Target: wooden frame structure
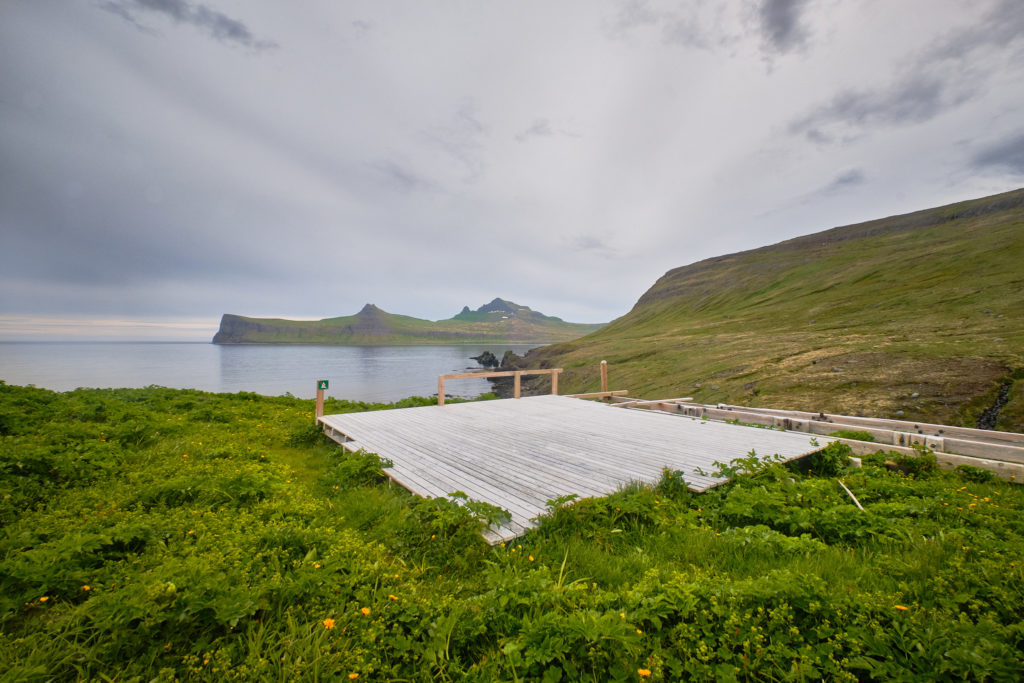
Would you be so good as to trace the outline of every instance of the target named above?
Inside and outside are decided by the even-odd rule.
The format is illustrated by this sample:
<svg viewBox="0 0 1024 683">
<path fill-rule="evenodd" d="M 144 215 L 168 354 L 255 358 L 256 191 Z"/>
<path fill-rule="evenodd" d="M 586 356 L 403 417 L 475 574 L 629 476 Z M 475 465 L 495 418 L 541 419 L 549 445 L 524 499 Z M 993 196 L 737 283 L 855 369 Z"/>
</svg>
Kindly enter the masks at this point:
<svg viewBox="0 0 1024 683">
<path fill-rule="evenodd" d="M 471 498 L 506 509 L 512 517 L 483 534 L 490 543 L 511 540 L 533 526 L 535 519 L 550 512 L 548 501 L 567 495 L 606 496 L 630 482 L 656 483 L 666 469 L 683 473 L 689 491 L 700 492 L 725 482 L 725 477 L 714 475 L 716 461 L 725 462 L 748 455 L 752 449 L 764 456 L 775 454 L 788 461 L 821 449 L 831 439 L 825 437 L 819 447 L 809 434 L 790 433 L 695 419 L 682 419 L 651 411 L 619 409 L 601 402 L 574 399 L 563 395 L 542 395 L 504 400 L 484 401 L 323 416 L 318 420 L 327 436 L 349 451 L 367 450 L 391 461 L 392 465 L 384 470 L 388 477 L 417 495 L 442 498 L 459 490 Z"/>
<path fill-rule="evenodd" d="M 866 432 L 871 435 L 874 441 L 863 441 L 845 438 L 832 438 L 849 446 L 856 455 L 870 454 L 882 450 L 914 455 L 921 446 L 933 451 L 940 465 L 951 468 L 961 465 L 968 465 L 988 470 L 1011 482 L 1024 484 L 1024 434 L 898 420 L 721 404 L 712 405 L 692 403 L 690 399 L 669 399 L 653 401 L 635 401 L 614 397 L 612 405 L 627 409 L 643 409 L 686 417 L 763 426 L 773 429 L 827 436 L 839 430 Z"/>
<path fill-rule="evenodd" d="M 550 369 L 503 371 L 479 372 L 444 374 L 438 376 L 438 406 L 445 406 L 445 381 L 457 379 L 482 378 L 514 377 L 514 383 L 513 398 L 521 398 L 521 377 L 525 375 L 541 375 L 550 374 L 552 384 L 551 395 L 558 395 L 558 374 L 564 371 L 560 368 Z"/>
</svg>

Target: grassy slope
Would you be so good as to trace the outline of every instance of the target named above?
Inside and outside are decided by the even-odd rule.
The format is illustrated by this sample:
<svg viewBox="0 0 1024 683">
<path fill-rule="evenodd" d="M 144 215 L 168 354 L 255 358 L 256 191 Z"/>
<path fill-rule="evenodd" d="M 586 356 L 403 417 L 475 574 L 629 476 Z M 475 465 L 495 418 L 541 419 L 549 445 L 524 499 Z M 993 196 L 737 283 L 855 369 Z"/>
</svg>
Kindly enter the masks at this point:
<svg viewBox="0 0 1024 683">
<path fill-rule="evenodd" d="M 1002 195 L 836 229 L 759 249 L 704 261 L 668 272 L 641 298 L 631 312 L 584 339 L 532 351 L 526 364 L 565 367 L 564 384 L 569 390 L 597 390 L 597 363 L 608 359 L 612 386 L 650 397 L 692 396 L 701 401 L 894 416 L 901 409 L 909 419 L 972 423 L 983 408 L 991 405 L 998 388 L 1024 369 L 1024 189 Z M 1024 382 L 1015 382 L 998 427 L 1016 431 L 1024 430 Z"/>
<path fill-rule="evenodd" d="M 483 543 L 464 511 L 443 501 L 423 501 L 383 482 L 375 458 L 343 454 L 312 430 L 310 400 L 160 389 L 50 391 L 0 385 L 0 678 L 6 681 L 65 680 L 346 680 L 481 681 L 596 680 L 1019 680 L 1022 660 L 1024 487 L 964 474 L 924 472 L 913 478 L 872 466 L 839 473 L 866 508 L 858 511 L 835 481 L 835 471 L 823 476 L 775 468 L 694 497 L 672 479 L 562 508 L 520 542 L 492 548 Z M 385 407 L 329 401 L 329 413 Z"/>
</svg>

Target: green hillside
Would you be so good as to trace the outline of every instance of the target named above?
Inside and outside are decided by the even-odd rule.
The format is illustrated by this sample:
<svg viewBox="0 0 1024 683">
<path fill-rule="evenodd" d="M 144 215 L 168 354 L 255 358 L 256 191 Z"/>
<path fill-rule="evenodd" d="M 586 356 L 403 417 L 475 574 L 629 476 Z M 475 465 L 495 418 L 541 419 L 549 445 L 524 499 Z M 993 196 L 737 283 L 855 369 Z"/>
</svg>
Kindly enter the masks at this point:
<svg viewBox="0 0 1024 683">
<path fill-rule="evenodd" d="M 522 364 L 564 367 L 563 386 L 570 390 L 597 390 L 599 360 L 609 361 L 612 389 L 629 388 L 632 394 L 653 397 L 691 396 L 702 402 L 724 402 L 975 424 L 985 408 L 1005 402 L 995 420 L 997 428 L 1024 432 L 1024 189 L 1012 192 L 821 232 L 749 251 L 713 258 L 669 271 L 644 294 L 629 313 L 586 338 L 533 351 Z"/>
<path fill-rule="evenodd" d="M 534 311 L 527 307 L 497 298 L 473 312 L 466 306 L 462 312 L 450 319 L 435 322 L 386 312 L 369 303 L 358 314 L 315 321 L 256 318 L 224 314 L 220 327 L 212 342 L 216 344 L 281 343 L 319 344 L 404 344 L 495 342 L 551 342 L 571 340 L 599 329 L 602 325 L 571 323 Z"/>
</svg>

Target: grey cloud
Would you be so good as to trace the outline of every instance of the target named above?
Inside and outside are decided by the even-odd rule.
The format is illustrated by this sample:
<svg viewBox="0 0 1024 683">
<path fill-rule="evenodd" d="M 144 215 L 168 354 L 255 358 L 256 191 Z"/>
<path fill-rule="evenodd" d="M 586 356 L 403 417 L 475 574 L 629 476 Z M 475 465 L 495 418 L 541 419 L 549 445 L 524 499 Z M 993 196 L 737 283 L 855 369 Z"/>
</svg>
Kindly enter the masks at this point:
<svg viewBox="0 0 1024 683">
<path fill-rule="evenodd" d="M 792 133 L 805 135 L 810 140 L 819 143 L 833 142 L 839 139 L 848 140 L 867 128 L 878 125 L 890 126 L 924 122 L 970 99 L 977 91 L 972 83 L 946 80 L 916 72 L 899 82 L 877 90 L 846 90 L 836 94 L 829 103 L 822 105 L 810 114 L 791 123 L 789 128 Z"/>
<path fill-rule="evenodd" d="M 618 36 L 627 31 L 639 27 L 659 24 L 665 17 L 664 13 L 651 9 L 646 0 L 629 0 L 621 5 L 615 18 L 609 22 L 609 31 L 613 36 Z"/>
<path fill-rule="evenodd" d="M 990 47 L 1003 47 L 1021 38 L 1024 33 L 1024 5 L 1018 0 L 1003 0 L 993 7 L 980 22 L 948 33 L 922 54 L 920 61 L 925 63 L 939 60 L 960 61 L 982 49 Z"/>
<path fill-rule="evenodd" d="M 765 0 L 759 9 L 758 14 L 764 39 L 769 46 L 776 51 L 782 53 L 788 52 L 805 44 L 807 37 L 807 28 L 801 24 L 800 13 L 806 4 L 806 0 Z"/>
<path fill-rule="evenodd" d="M 757 0 L 746 5 L 738 17 L 726 18 L 727 7 L 718 3 L 688 3 L 682 8 L 672 4 L 664 8 L 652 7 L 650 0 L 631 0 L 620 7 L 616 16 L 609 24 L 609 35 L 618 38 L 631 31 L 648 27 L 660 30 L 662 43 L 709 50 L 735 45 L 751 32 L 761 33 L 763 51 L 769 54 L 789 52 L 803 46 L 809 38 L 809 30 L 801 20 L 807 0 Z"/>
<path fill-rule="evenodd" d="M 895 80 L 872 89 L 846 89 L 833 96 L 830 102 L 820 105 L 808 114 L 793 121 L 789 127 L 791 133 L 804 136 L 816 144 L 844 142 L 878 126 L 897 126 L 926 122 L 969 101 L 985 90 L 993 69 L 985 70 L 990 54 L 1007 53 L 1019 48 L 1024 32 L 1024 5 L 1017 0 L 1009 0 L 997 4 L 979 21 L 949 32 L 928 49 L 910 57 L 905 67 Z"/>
<path fill-rule="evenodd" d="M 483 162 L 479 154 L 482 144 L 481 140 L 486 130 L 483 124 L 476 116 L 474 105 L 470 102 L 464 102 L 459 106 L 450 122 L 424 130 L 422 133 L 425 138 L 440 148 L 452 159 L 464 168 L 466 175 L 462 178 L 466 182 L 475 182 L 483 172 Z"/>
<path fill-rule="evenodd" d="M 155 35 L 156 33 L 153 29 L 142 24 L 122 5 L 112 0 L 99 3 L 101 8 L 121 18 L 134 26 L 139 30 L 147 34 Z"/>
<path fill-rule="evenodd" d="M 832 182 L 827 185 L 824 190 L 826 192 L 835 192 L 843 189 L 849 187 L 861 185 L 866 182 L 866 177 L 862 170 L 858 168 L 853 168 L 842 172 L 834 178 Z"/>
<path fill-rule="evenodd" d="M 617 250 L 595 237 L 587 235 L 577 235 L 567 239 L 567 246 L 570 251 L 582 253 L 588 253 L 610 258 L 617 254 Z"/>
<path fill-rule="evenodd" d="M 664 43 L 686 46 L 702 49 L 711 49 L 716 41 L 712 40 L 710 32 L 702 26 L 698 18 L 694 15 L 687 16 L 675 16 L 666 21 L 662 27 L 662 39 Z M 717 42 L 724 43 L 729 41 L 722 37 Z"/>
<path fill-rule="evenodd" d="M 134 12 L 139 10 L 164 15 L 178 23 L 189 24 L 207 32 L 220 42 L 236 44 L 257 50 L 275 49 L 278 45 L 272 41 L 256 39 L 244 23 L 202 4 L 194 4 L 184 0 L 106 0 L 100 7 L 124 19 L 138 28 L 147 32 L 153 31 L 138 21 Z"/>
<path fill-rule="evenodd" d="M 370 166 L 376 172 L 383 185 L 387 188 L 406 194 L 419 190 L 430 189 L 432 184 L 412 170 L 393 161 L 387 160 Z"/>
<path fill-rule="evenodd" d="M 607 33 L 613 38 L 620 38 L 632 31 L 644 28 L 654 28 L 660 32 L 662 42 L 666 44 L 703 49 L 710 49 L 716 41 L 712 40 L 712 29 L 704 27 L 699 16 L 700 5 L 692 5 L 682 10 L 653 8 L 648 0 L 631 0 L 622 5 L 614 18 L 607 23 Z M 721 38 L 716 42 L 725 42 Z"/>
<path fill-rule="evenodd" d="M 820 200 L 833 197 L 853 188 L 863 185 L 867 182 L 867 178 L 862 168 L 851 168 L 840 171 L 830 182 L 800 196 L 796 204 L 803 206 L 813 206 Z"/>
<path fill-rule="evenodd" d="M 990 145 L 974 155 L 971 160 L 971 166 L 977 170 L 991 170 L 1008 171 L 1015 174 L 1024 176 L 1024 133 L 1013 138 Z"/>
<path fill-rule="evenodd" d="M 549 137 L 554 135 L 554 131 L 549 120 L 544 118 L 540 118 L 535 120 L 530 127 L 516 135 L 515 139 L 520 142 L 524 142 L 533 137 Z"/>
</svg>

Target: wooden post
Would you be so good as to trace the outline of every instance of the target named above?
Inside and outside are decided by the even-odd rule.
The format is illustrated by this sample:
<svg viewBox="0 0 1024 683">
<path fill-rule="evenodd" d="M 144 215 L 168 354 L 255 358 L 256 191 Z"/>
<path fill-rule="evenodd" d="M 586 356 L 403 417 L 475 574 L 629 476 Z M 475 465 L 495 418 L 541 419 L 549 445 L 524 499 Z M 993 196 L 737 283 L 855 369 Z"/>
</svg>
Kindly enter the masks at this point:
<svg viewBox="0 0 1024 683">
<path fill-rule="evenodd" d="M 607 361 L 603 359 L 600 364 L 601 390 L 601 392 L 608 392 Z"/>
<path fill-rule="evenodd" d="M 558 378 L 559 372 L 556 370 L 551 373 L 552 392 L 551 390 L 552 395 L 558 395 Z"/>
<path fill-rule="evenodd" d="M 517 399 L 521 398 L 521 372 L 517 371 L 514 374 L 514 398 Z"/>
<path fill-rule="evenodd" d="M 322 417 L 324 413 L 324 388 L 326 384 L 326 381 L 321 380 L 317 382 L 315 417 L 318 418 Z"/>
<path fill-rule="evenodd" d="M 445 380 L 443 375 L 438 375 L 438 406 L 445 406 Z"/>
</svg>

